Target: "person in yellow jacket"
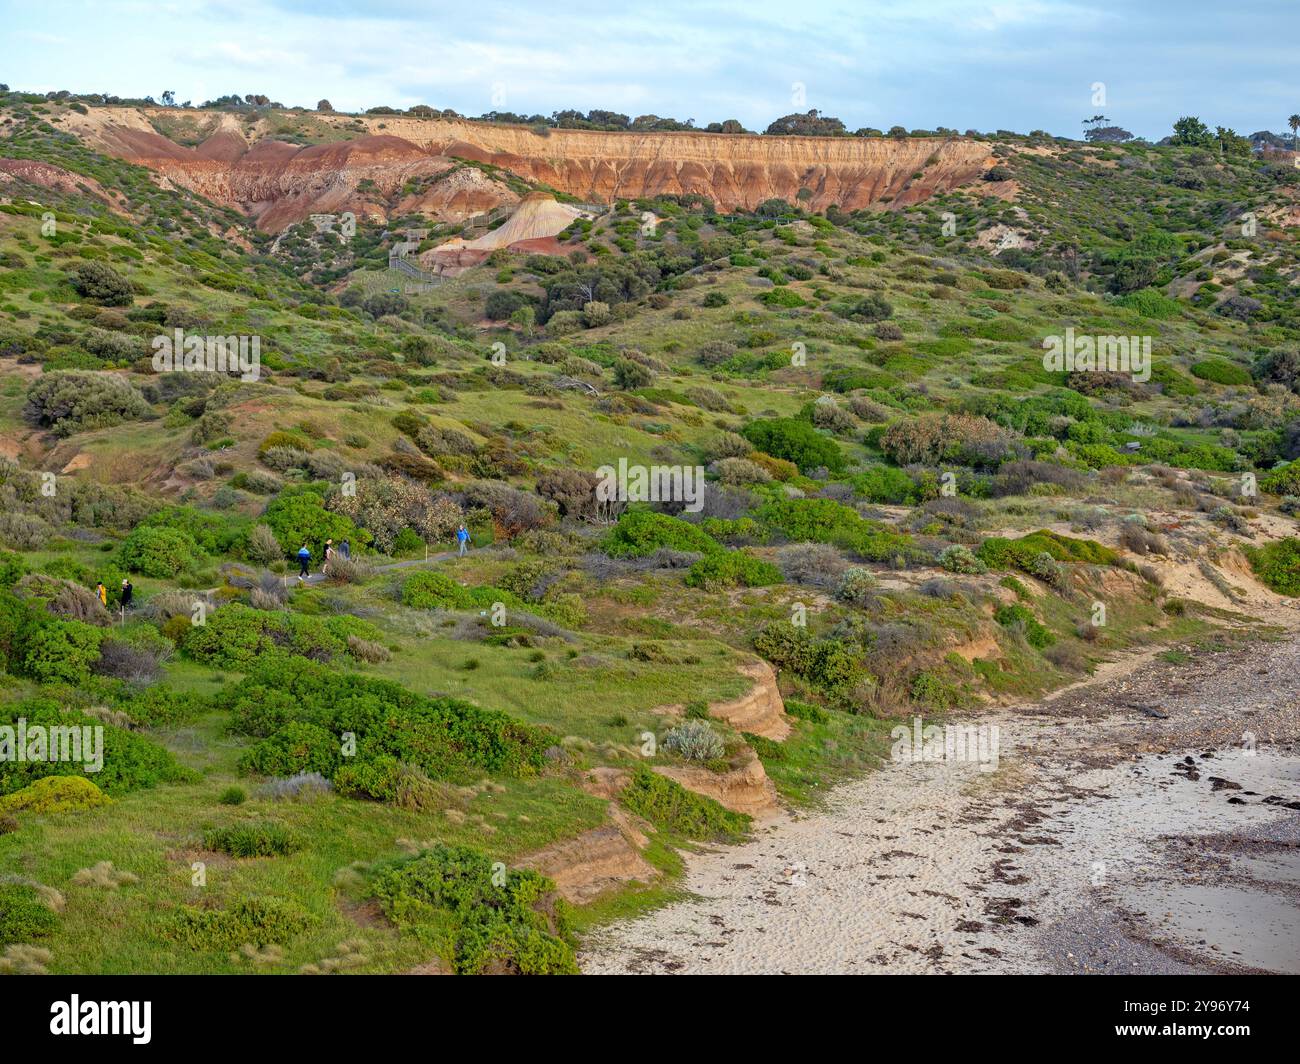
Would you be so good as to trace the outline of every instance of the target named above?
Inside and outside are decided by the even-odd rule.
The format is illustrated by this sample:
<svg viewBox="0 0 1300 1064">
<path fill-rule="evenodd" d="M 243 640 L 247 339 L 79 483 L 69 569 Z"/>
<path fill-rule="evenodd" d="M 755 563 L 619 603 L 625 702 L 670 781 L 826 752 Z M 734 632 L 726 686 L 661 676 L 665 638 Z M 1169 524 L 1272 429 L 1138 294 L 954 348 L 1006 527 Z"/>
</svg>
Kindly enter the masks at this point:
<svg viewBox="0 0 1300 1064">
<path fill-rule="evenodd" d="M 102 605 L 107 606 L 107 593 L 106 588 L 102 581 L 97 584 L 97 593 Z"/>
</svg>

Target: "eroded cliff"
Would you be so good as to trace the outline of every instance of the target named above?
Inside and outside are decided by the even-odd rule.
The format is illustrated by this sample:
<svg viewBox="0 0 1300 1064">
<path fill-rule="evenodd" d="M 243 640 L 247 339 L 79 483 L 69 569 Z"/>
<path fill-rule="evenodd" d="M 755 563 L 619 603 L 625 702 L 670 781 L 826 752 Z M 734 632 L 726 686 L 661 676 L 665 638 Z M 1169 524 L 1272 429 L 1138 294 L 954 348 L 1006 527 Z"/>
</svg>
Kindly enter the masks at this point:
<svg viewBox="0 0 1300 1064">
<path fill-rule="evenodd" d="M 158 132 L 177 111 L 100 108 L 68 116 L 65 126 L 101 150 L 151 168 L 170 181 L 249 214 L 264 230 L 277 231 L 313 213 L 352 210 L 360 216 L 382 218 L 393 212 L 418 211 L 443 220 L 460 220 L 518 199 L 503 179 L 457 163 L 459 159 L 491 164 L 522 178 L 595 203 L 663 194 L 699 194 L 723 209 L 751 209 L 770 198 L 804 202 L 811 210 L 909 205 L 977 178 L 992 163 L 988 145 L 963 139 L 892 139 L 777 137 L 701 133 L 607 133 L 578 130 L 555 130 L 399 116 L 312 115 L 312 122 L 334 140 L 304 147 L 273 136 L 270 122 L 232 114 L 198 115 L 205 138 L 190 148 Z"/>
</svg>

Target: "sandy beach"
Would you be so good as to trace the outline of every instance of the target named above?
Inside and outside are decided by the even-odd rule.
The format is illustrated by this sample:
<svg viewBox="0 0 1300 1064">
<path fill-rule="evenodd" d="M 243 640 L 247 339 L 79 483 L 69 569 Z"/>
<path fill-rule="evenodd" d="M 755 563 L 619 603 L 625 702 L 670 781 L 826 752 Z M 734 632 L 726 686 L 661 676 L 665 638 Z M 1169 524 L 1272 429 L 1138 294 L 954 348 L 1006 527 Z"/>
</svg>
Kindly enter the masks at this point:
<svg viewBox="0 0 1300 1064">
<path fill-rule="evenodd" d="M 595 933 L 580 959 L 585 973 L 673 973 L 1300 972 L 1300 639 L 1292 632 L 1275 641 L 1252 641 L 1175 664 L 1148 654 L 1107 666 L 1093 679 L 1041 702 L 974 718 L 968 723 L 999 728 L 996 771 L 970 761 L 891 761 L 871 776 L 841 787 L 813 814 L 783 814 L 742 845 L 689 857 L 685 900 Z"/>
</svg>

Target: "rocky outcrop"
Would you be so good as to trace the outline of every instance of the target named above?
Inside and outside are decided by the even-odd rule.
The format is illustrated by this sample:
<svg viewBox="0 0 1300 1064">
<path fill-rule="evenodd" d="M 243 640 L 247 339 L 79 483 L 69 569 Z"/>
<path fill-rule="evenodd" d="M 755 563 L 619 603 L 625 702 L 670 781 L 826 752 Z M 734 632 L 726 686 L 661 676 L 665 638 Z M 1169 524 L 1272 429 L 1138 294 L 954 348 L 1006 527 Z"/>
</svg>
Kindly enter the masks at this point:
<svg viewBox="0 0 1300 1064">
<path fill-rule="evenodd" d="M 724 772 L 716 772 L 704 767 L 691 765 L 654 765 L 652 770 L 680 784 L 688 790 L 717 801 L 726 808 L 761 820 L 776 814 L 780 808 L 776 790 L 756 753 L 746 745 L 737 753 L 729 769 Z M 583 777 L 584 790 L 599 797 L 615 799 L 628 783 L 631 775 L 625 770 L 607 767 L 589 770 Z"/>
<path fill-rule="evenodd" d="M 276 232 L 310 214 L 351 210 L 360 217 L 381 217 L 397 209 L 393 201 L 442 219 L 461 220 L 471 212 L 513 202 L 514 192 L 485 173 L 461 178 L 456 159 L 487 163 L 593 203 L 666 194 L 698 194 L 724 209 L 751 209 L 770 198 L 799 201 L 811 210 L 907 206 L 976 179 L 992 161 L 987 144 L 955 138 L 914 139 L 785 137 L 702 133 L 607 133 L 579 130 L 533 130 L 527 127 L 395 116 L 314 115 L 313 120 L 332 127 L 342 139 L 306 147 L 265 138 L 266 122 L 243 125 L 232 114 L 221 118 L 197 147 L 183 147 L 157 132 L 153 122 L 166 122 L 175 112 L 128 108 L 91 108 L 86 115 L 68 114 L 62 124 L 98 149 L 155 170 L 167 180 L 250 214 L 262 229 Z M 412 201 L 401 195 L 413 178 L 434 176 L 454 169 L 459 183 L 442 190 L 434 181 Z"/>
<path fill-rule="evenodd" d="M 761 762 L 752 749 L 745 747 L 737 756 L 734 765 L 726 772 L 718 773 L 703 767 L 674 765 L 653 767 L 654 771 L 677 782 L 687 789 L 717 801 L 726 808 L 762 820 L 779 813 L 779 804 L 775 787 L 765 771 Z"/>
<path fill-rule="evenodd" d="M 559 894 L 571 903 L 582 904 L 609 890 L 630 882 L 650 883 L 658 876 L 659 872 L 642 857 L 640 852 L 649 842 L 630 816 L 611 803 L 610 811 L 611 823 L 554 844 L 521 859 L 520 866 L 534 870 L 552 879 Z"/>
<path fill-rule="evenodd" d="M 777 741 L 784 741 L 789 735 L 791 729 L 774 671 L 766 662 L 760 661 L 740 666 L 741 673 L 754 680 L 755 685 L 749 693 L 733 701 L 709 704 L 710 716 L 725 721 L 738 731 L 747 732 Z"/>
<path fill-rule="evenodd" d="M 531 192 L 520 201 L 505 223 L 471 240 L 456 238 L 446 242 L 420 256 L 421 265 L 444 275 L 452 275 L 486 260 L 493 250 L 506 249 L 525 254 L 563 254 L 562 250 L 555 238 L 577 219 L 592 216 L 576 208 L 557 202 L 552 195 L 542 192 Z"/>
</svg>

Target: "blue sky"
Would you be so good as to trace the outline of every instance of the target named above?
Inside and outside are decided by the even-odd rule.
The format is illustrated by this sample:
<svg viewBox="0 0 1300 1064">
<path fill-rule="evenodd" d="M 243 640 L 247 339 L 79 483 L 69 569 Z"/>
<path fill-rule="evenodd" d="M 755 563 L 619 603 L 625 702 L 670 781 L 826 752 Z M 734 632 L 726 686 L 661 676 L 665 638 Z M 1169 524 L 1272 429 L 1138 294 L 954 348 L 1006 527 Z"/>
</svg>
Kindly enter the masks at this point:
<svg viewBox="0 0 1300 1064">
<path fill-rule="evenodd" d="M 15 88 L 158 96 L 167 88 L 194 102 L 229 93 L 262 93 L 290 105 L 311 105 L 324 96 L 340 110 L 425 103 L 474 115 L 494 109 L 546 114 L 571 106 L 708 121 L 736 118 L 758 130 L 782 114 L 815 108 L 843 119 L 849 127 L 1043 130 L 1078 137 L 1081 119 L 1101 112 L 1138 135 L 1159 139 L 1181 113 L 1249 133 L 1262 128 L 1280 131 L 1300 108 L 1300 0 L 900 0 L 896 2 L 659 0 L 655 3 L 566 0 L 544 3 L 381 0 L 354 4 L 325 0 L 146 2 L 127 0 L 34 3 L 0 0 L 0 80 Z"/>
</svg>

